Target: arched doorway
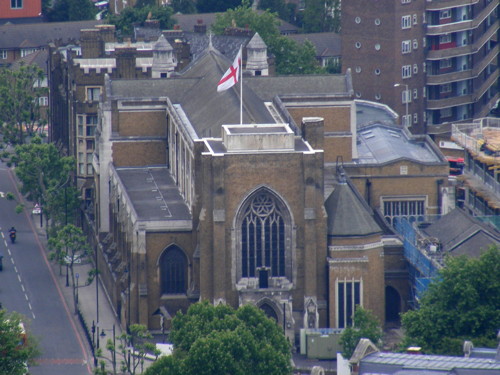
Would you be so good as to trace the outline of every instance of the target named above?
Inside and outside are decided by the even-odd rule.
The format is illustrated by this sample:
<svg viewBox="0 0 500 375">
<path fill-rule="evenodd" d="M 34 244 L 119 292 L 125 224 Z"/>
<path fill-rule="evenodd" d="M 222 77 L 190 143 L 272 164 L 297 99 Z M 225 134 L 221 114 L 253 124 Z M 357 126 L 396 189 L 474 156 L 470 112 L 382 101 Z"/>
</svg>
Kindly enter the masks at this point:
<svg viewBox="0 0 500 375">
<path fill-rule="evenodd" d="M 273 308 L 273 307 L 268 304 L 269 303 L 265 303 L 260 306 L 260 309 L 264 311 L 265 315 L 270 318 L 271 318 L 277 322 L 278 322 L 278 316 L 276 312 Z"/>
<path fill-rule="evenodd" d="M 399 313 L 400 315 L 401 309 L 401 298 L 398 292 L 394 287 L 390 286 L 386 286 L 385 290 L 386 298 L 386 302 L 385 317 L 387 323 L 392 322 L 399 322 L 400 318 Z"/>
</svg>

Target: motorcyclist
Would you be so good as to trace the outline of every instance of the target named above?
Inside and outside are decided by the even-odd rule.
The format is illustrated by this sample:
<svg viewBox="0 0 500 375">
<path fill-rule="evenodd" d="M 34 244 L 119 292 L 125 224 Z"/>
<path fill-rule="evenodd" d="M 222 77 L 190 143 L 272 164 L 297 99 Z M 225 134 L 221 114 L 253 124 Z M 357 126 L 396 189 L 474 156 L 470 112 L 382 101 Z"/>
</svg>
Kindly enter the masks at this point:
<svg viewBox="0 0 500 375">
<path fill-rule="evenodd" d="M 16 238 L 16 234 L 17 230 L 16 231 L 15 227 L 11 227 L 11 229 L 9 231 L 9 236 L 11 240 L 12 243 L 14 243 Z"/>
</svg>

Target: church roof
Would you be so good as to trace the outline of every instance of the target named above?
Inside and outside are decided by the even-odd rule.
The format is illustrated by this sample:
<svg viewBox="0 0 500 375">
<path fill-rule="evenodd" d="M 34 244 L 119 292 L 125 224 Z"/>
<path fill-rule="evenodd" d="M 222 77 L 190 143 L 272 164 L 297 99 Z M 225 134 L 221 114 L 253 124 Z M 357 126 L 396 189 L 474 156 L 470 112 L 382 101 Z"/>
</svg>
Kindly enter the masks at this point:
<svg viewBox="0 0 500 375">
<path fill-rule="evenodd" d="M 352 187 L 345 182 L 340 182 L 335 186 L 334 190 L 330 195 L 325 202 L 325 206 L 328 216 L 327 227 L 329 236 L 351 237 L 352 236 L 364 236 L 383 232 L 373 218 L 369 209 L 356 195 Z"/>
<path fill-rule="evenodd" d="M 173 48 L 163 35 L 162 33 L 154 45 L 153 50 L 158 51 L 171 51 L 174 49 Z"/>
</svg>

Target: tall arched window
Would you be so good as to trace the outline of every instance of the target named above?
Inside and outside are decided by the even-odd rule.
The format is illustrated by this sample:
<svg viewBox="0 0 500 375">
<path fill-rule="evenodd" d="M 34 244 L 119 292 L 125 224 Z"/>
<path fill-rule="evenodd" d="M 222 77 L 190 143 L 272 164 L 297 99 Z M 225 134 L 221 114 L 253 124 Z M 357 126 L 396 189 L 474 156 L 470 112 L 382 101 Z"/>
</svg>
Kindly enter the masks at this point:
<svg viewBox="0 0 500 375">
<path fill-rule="evenodd" d="M 287 250 L 288 244 L 286 236 L 290 226 L 290 221 L 288 211 L 283 203 L 278 200 L 275 196 L 266 190 L 261 190 L 255 194 L 243 205 L 239 228 L 241 237 L 241 278 L 256 277 L 262 278 L 261 287 L 266 287 L 267 277 L 284 277 L 288 271 L 287 262 L 291 261 L 291 256 Z"/>
<path fill-rule="evenodd" d="M 176 246 L 172 246 L 165 250 L 160 261 L 161 283 L 161 288 L 162 294 L 185 294 L 187 289 L 187 262 L 186 257 L 182 250 Z"/>
</svg>

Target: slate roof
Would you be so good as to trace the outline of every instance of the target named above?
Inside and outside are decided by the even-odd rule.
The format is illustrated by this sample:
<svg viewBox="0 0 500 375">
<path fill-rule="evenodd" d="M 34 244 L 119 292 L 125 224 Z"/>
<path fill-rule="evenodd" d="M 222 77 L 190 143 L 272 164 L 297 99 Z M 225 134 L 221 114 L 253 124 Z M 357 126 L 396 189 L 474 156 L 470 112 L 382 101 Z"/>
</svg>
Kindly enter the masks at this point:
<svg viewBox="0 0 500 375">
<path fill-rule="evenodd" d="M 426 235 L 437 238 L 440 242 L 442 251 L 454 255 L 465 255 L 473 257 L 477 257 L 492 244 L 500 245 L 500 233 L 494 228 L 475 219 L 460 208 L 456 208 L 423 230 Z"/>
<path fill-rule="evenodd" d="M 10 69 L 16 70 L 21 64 L 28 65 L 36 65 L 44 71 L 45 75 L 48 75 L 47 68 L 48 51 L 44 49 L 45 50 L 39 50 L 24 57 L 17 60 L 11 64 Z"/>
<path fill-rule="evenodd" d="M 325 208 L 328 215 L 327 226 L 329 236 L 343 237 L 360 236 L 365 236 L 377 233 L 382 233 L 381 229 L 372 217 L 371 212 L 365 202 L 360 199 L 354 192 L 352 187 L 343 181 L 336 184 L 333 191 L 325 202 Z"/>
<path fill-rule="evenodd" d="M 421 355 L 397 353 L 387 353 L 375 352 L 368 355 L 361 360 L 359 370 L 360 375 L 374 374 L 422 375 L 434 374 L 445 375 L 497 375 L 500 371 L 500 362 L 489 359 L 445 356 L 433 355 Z"/>
<path fill-rule="evenodd" d="M 80 29 L 92 28 L 96 25 L 102 24 L 102 21 L 92 20 L 90 21 L 58 22 L 56 23 L 41 23 L 31 24 L 13 25 L 9 24 L 0 26 L 0 45 L 2 49 L 15 49 L 21 46 L 26 48 L 30 47 L 35 48 L 46 46 L 51 42 L 58 40 L 64 43 L 80 39 Z"/>
<path fill-rule="evenodd" d="M 341 56 L 341 39 L 340 34 L 332 32 L 324 32 L 320 33 L 298 34 L 291 34 L 287 36 L 292 39 L 301 44 L 303 44 L 305 40 L 309 40 L 316 48 L 316 53 L 317 57 L 330 57 Z"/>
<path fill-rule="evenodd" d="M 18 25 L 25 24 L 39 23 L 43 22 L 43 17 L 21 17 L 17 18 L 0 18 L 0 26 L 6 24 L 12 25 L 13 24 L 20 24 Z"/>
</svg>

